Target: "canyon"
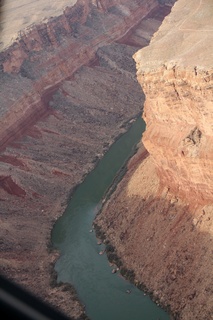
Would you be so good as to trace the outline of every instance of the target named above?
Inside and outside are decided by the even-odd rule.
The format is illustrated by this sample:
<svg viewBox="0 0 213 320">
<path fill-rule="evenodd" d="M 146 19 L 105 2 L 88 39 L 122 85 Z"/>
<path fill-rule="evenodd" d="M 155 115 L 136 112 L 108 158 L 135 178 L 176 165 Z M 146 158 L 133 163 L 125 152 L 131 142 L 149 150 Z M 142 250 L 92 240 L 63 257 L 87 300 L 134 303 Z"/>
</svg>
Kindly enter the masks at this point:
<svg viewBox="0 0 213 320">
<path fill-rule="evenodd" d="M 137 77 L 145 94 L 145 102 L 143 116 L 146 123 L 146 130 L 142 139 L 147 152 L 146 159 L 140 150 L 128 164 L 128 172 L 95 221 L 98 226 L 116 249 L 116 254 L 125 264 L 125 268 L 134 271 L 134 283 L 140 287 L 146 288 L 156 301 L 171 310 L 175 319 L 211 319 L 213 312 L 212 244 L 213 226 L 212 220 L 213 206 L 213 151 L 212 147 L 213 133 L 212 119 L 213 109 L 212 28 L 213 5 L 211 1 L 189 1 L 179 0 L 174 4 L 171 14 L 166 17 L 159 29 L 152 39 L 149 46 L 138 51 L 134 56 L 137 66 Z"/>
<path fill-rule="evenodd" d="M 128 129 L 134 119 L 141 114 L 144 96 L 136 79 L 136 70 L 132 55 L 140 48 L 148 44 L 152 35 L 158 28 L 163 18 L 171 10 L 171 6 L 159 6 L 158 1 L 113 1 L 99 1 L 97 6 L 96 2 L 80 0 L 71 7 L 66 7 L 60 15 L 49 17 L 47 21 L 31 25 L 25 29 L 21 26 L 16 39 L 8 46 L 3 42 L 3 48 L 0 54 L 0 88 L 1 100 L 0 113 L 1 117 L 0 136 L 0 163 L 1 245 L 1 256 L 0 261 L 1 273 L 11 280 L 21 285 L 43 300 L 75 319 L 86 319 L 84 308 L 78 301 L 75 290 L 69 284 L 57 284 L 54 266 L 59 253 L 51 248 L 51 231 L 54 223 L 63 212 L 75 188 L 94 167 L 98 161 L 117 137 Z M 36 9 L 29 7 L 29 12 Z"/>
<path fill-rule="evenodd" d="M 134 283 L 149 293 L 157 303 L 168 309 L 175 319 L 210 319 L 213 313 L 212 270 L 213 153 L 212 144 L 213 135 L 212 68 L 212 0 L 168 1 L 146 0 L 111 0 L 93 1 L 80 0 L 69 3 L 62 1 L 60 5 L 54 1 L 44 9 L 39 5 L 38 15 L 20 20 L 20 27 L 17 36 L 14 28 L 4 30 L 11 35 L 1 38 L 0 67 L 1 122 L 0 131 L 0 217 L 1 221 L 0 260 L 1 273 L 73 318 L 86 320 L 84 309 L 77 299 L 75 290 L 67 284 L 57 284 L 54 265 L 59 253 L 53 250 L 50 241 L 52 225 L 63 212 L 75 188 L 94 167 L 115 139 L 129 127 L 136 117 L 140 115 L 145 101 L 143 116 L 146 122 L 147 129 L 135 155 L 128 163 L 127 172 L 115 191 L 105 203 L 95 223 L 116 250 L 116 254 L 123 262 L 126 269 L 134 271 Z M 39 11 L 44 20 L 38 22 Z M 137 79 L 135 66 L 132 55 L 136 61 Z M 42 15 L 45 9 L 49 16 Z"/>
</svg>

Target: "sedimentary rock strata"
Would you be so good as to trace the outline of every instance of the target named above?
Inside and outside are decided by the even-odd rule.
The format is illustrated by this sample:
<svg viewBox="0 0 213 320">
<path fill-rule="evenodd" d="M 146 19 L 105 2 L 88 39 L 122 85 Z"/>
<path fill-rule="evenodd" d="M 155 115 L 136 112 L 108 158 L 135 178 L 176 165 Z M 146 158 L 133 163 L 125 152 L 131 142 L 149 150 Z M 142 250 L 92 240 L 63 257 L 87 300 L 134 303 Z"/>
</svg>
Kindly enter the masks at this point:
<svg viewBox="0 0 213 320">
<path fill-rule="evenodd" d="M 140 153 L 130 162 L 127 174 L 97 220 L 111 242 L 117 249 L 117 253 L 125 263 L 125 267 L 135 271 L 135 283 L 141 286 L 141 282 L 152 293 L 157 302 L 169 308 L 176 319 L 210 319 L 213 313 L 212 276 L 212 245 L 213 225 L 212 221 L 213 205 L 213 131 L 212 122 L 213 108 L 212 29 L 212 16 L 213 10 L 212 1 L 192 1 L 178 0 L 174 6 L 170 15 L 166 17 L 158 32 L 154 36 L 149 46 L 139 51 L 134 55 L 137 65 L 137 77 L 145 93 L 146 98 L 143 116 L 147 124 L 147 128 L 142 140 L 150 155 L 144 160 L 140 162 Z"/>
<path fill-rule="evenodd" d="M 60 83 L 71 76 L 74 72 L 84 65 L 95 59 L 98 48 L 104 45 L 111 43 L 121 37 L 135 25 L 149 12 L 157 5 L 157 1 L 153 0 L 148 4 L 142 0 L 138 2 L 132 2 L 130 8 L 122 1 L 117 8 L 112 2 L 109 9 L 109 14 L 99 13 L 99 15 L 92 13 L 96 8 L 89 2 L 79 1 L 75 6 L 65 9 L 64 13 L 60 16 L 40 25 L 34 27 L 25 34 L 25 33 L 11 46 L 0 54 L 1 66 L 4 72 L 14 75 L 12 76 L 2 75 L 3 83 L 5 83 L 4 77 L 10 81 L 9 102 L 7 94 L 2 94 L 5 103 L 1 107 L 4 114 L 0 134 L 0 149 L 4 148 L 5 142 L 10 141 L 16 132 L 21 128 L 25 127 L 24 123 L 36 120 L 37 116 L 41 116 L 47 112 L 47 105 L 45 101 Z M 19 81 L 22 93 L 17 89 L 14 95 L 13 89 Z M 10 111 L 6 113 L 5 104 Z M 16 112 L 15 118 L 10 114 Z M 30 118 L 30 113 L 34 115 Z"/>
<path fill-rule="evenodd" d="M 141 84 L 146 95 L 146 99 L 144 115 L 147 125 L 147 130 L 142 140 L 155 162 L 162 182 L 174 190 L 175 194 L 180 195 L 193 204 L 212 202 L 213 188 L 213 152 L 212 148 L 213 130 L 213 103 L 212 94 L 213 74 L 211 53 L 212 49 L 212 30 L 211 19 L 208 12 L 212 11 L 212 1 L 198 2 L 185 5 L 184 1 L 179 1 L 175 6 L 175 13 L 167 18 L 163 24 L 159 33 L 155 36 L 149 49 L 140 50 L 135 56 L 138 68 L 138 79 Z M 171 29 L 172 17 L 181 15 L 183 8 L 187 14 Z M 204 51 L 204 43 L 209 43 Z M 203 19 L 196 19 L 202 14 Z"/>
<path fill-rule="evenodd" d="M 48 301 L 68 314 L 76 318 L 82 317 L 83 309 L 75 299 L 74 293 L 65 287 L 58 287 L 50 274 L 53 270 L 57 253 L 48 253 L 52 225 L 57 217 L 62 214 L 72 190 L 94 166 L 96 162 L 120 133 L 124 132 L 133 118 L 140 113 L 143 95 L 135 77 L 135 68 L 132 58 L 141 42 L 150 40 L 150 33 L 157 29 L 160 23 L 153 20 L 154 27 L 150 29 L 150 17 L 140 29 L 146 33 L 145 37 L 139 33 L 134 40 L 135 48 L 126 44 L 127 40 L 124 36 L 134 27 L 149 13 L 158 8 L 158 1 L 118 1 L 99 1 L 97 9 L 96 3 L 80 0 L 75 6 L 65 9 L 62 15 L 36 25 L 22 32 L 20 37 L 9 47 L 0 53 L 1 64 L 0 85 L 1 98 L 0 155 L 1 166 L 0 173 L 1 227 L 1 272 L 13 280 L 21 284 L 46 301 Z M 147 32 L 143 30 L 149 25 Z M 120 43 L 114 43 L 120 38 Z"/>
</svg>

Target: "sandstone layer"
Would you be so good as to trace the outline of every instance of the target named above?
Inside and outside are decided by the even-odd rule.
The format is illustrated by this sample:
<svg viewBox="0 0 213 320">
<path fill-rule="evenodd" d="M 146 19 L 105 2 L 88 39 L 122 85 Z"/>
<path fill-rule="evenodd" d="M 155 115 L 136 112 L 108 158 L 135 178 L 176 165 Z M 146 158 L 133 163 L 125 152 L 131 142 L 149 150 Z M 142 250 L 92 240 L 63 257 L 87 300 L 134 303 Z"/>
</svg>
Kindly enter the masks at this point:
<svg viewBox="0 0 213 320">
<path fill-rule="evenodd" d="M 62 15 L 50 19 L 22 32 L 19 38 L 9 47 L 0 53 L 1 64 L 0 83 L 1 100 L 0 113 L 1 118 L 0 135 L 0 184 L 1 240 L 0 245 L 1 253 L 0 264 L 2 273 L 74 318 L 84 318 L 83 307 L 76 301 L 75 294 L 65 286 L 57 286 L 51 274 L 58 254 L 50 250 L 50 234 L 54 221 L 61 215 L 74 188 L 94 166 L 117 136 L 128 128 L 129 124 L 141 111 L 143 95 L 135 76 L 136 70 L 132 57 L 138 47 L 148 43 L 152 33 L 156 31 L 162 19 L 164 11 L 161 7 L 161 16 L 154 19 L 160 9 L 157 1 L 134 1 L 130 3 L 124 0 L 116 1 L 98 1 L 98 9 L 94 2 L 79 0 L 75 6 L 65 9 Z M 130 28 L 133 28 L 134 46 L 128 46 L 128 41 L 131 37 Z M 141 31 L 137 33 L 136 24 Z M 166 14 L 169 8 L 164 7 Z M 128 39 L 124 36 L 128 34 Z"/>
<path fill-rule="evenodd" d="M 193 204 L 212 203 L 213 191 L 213 107 L 212 89 L 213 81 L 212 55 L 213 25 L 212 20 L 213 8 L 212 1 L 178 1 L 175 6 L 174 13 L 167 17 L 160 30 L 155 36 L 149 48 L 138 52 L 135 56 L 138 70 L 138 80 L 141 84 L 146 96 L 144 115 L 147 127 L 143 140 L 145 146 L 154 160 L 163 184 L 167 184 L 176 194 L 185 197 L 186 201 Z M 176 22 L 177 17 L 183 17 Z"/>
<path fill-rule="evenodd" d="M 134 270 L 136 284 L 140 287 L 146 287 L 157 302 L 169 308 L 175 319 L 196 320 L 212 319 L 213 309 L 213 277 L 212 273 L 213 197 L 213 117 L 213 81 L 212 56 L 213 46 L 212 1 L 191 1 L 179 0 L 175 4 L 170 15 L 166 17 L 158 32 L 154 35 L 149 46 L 137 52 L 134 56 L 137 63 L 137 76 L 146 96 L 143 116 L 146 122 L 147 128 L 142 140 L 148 152 L 146 159 L 142 161 L 141 151 L 130 161 L 127 174 L 108 203 L 106 204 L 96 222 L 116 249 L 119 256 L 127 269 Z"/>
</svg>

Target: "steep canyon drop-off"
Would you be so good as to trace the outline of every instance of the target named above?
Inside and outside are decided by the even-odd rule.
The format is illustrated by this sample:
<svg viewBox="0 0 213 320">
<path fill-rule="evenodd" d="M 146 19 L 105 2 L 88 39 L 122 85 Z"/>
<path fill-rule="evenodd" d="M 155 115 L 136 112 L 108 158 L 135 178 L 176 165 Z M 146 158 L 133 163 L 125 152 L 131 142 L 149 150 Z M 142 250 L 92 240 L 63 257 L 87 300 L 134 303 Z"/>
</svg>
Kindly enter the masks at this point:
<svg viewBox="0 0 213 320">
<path fill-rule="evenodd" d="M 151 292 L 158 302 L 170 307 L 177 319 L 211 319 L 213 312 L 212 242 L 213 226 L 212 222 L 213 204 L 213 73 L 212 65 L 213 39 L 213 1 L 191 1 L 179 0 L 175 4 L 170 15 L 166 17 L 158 32 L 154 35 L 149 46 L 139 51 L 134 55 L 137 65 L 137 77 L 144 91 L 146 98 L 143 116 L 147 126 L 143 142 L 150 155 L 144 161 L 140 161 L 140 152 L 130 161 L 126 175 L 96 221 L 116 248 L 118 256 L 126 263 L 126 268 L 135 270 L 135 283 L 142 282 Z"/>
<path fill-rule="evenodd" d="M 0 171 L 1 229 L 1 272 L 12 280 L 19 283 L 74 318 L 84 317 L 83 308 L 76 300 L 75 294 L 66 285 L 58 286 L 55 281 L 54 264 L 58 254 L 49 250 L 51 229 L 57 217 L 61 215 L 67 205 L 67 201 L 74 187 L 79 184 L 118 135 L 126 130 L 131 122 L 141 111 L 141 105 L 144 97 L 135 75 L 135 66 L 131 56 L 140 48 L 148 44 L 153 32 L 157 30 L 165 14 L 170 11 L 170 7 L 160 7 L 157 0 L 147 1 L 99 1 L 99 9 L 94 1 L 78 0 L 74 6 L 65 8 L 59 16 L 52 16 L 40 23 L 30 26 L 24 30 L 20 27 L 19 37 L 8 48 L 3 36 L 1 45 L 3 50 L 0 54 L 0 86 L 1 100 L 0 111 L 1 119 L 0 134 L 1 166 Z M 23 5 L 23 23 L 27 22 L 29 15 L 25 14 L 25 10 L 36 10 Z M 131 40 L 128 33 L 137 24 L 137 30 L 133 29 Z M 49 11 L 46 6 L 42 15 Z M 3 33 L 8 30 L 3 24 Z M 129 40 L 133 46 L 125 45 Z M 9 31 L 13 32 L 11 20 L 11 27 Z"/>
<path fill-rule="evenodd" d="M 93 2 L 80 0 L 72 8 L 66 8 L 61 16 L 50 18 L 47 22 L 36 25 L 1 53 L 1 126 L 0 130 L 1 146 L 1 170 L 0 179 L 2 252 L 1 261 L 2 272 L 68 313 L 79 317 L 82 311 L 76 301 L 70 304 L 70 292 L 49 284 L 50 260 L 55 261 L 55 255 L 48 255 L 46 248 L 52 224 L 65 208 L 69 190 L 82 180 L 83 176 L 94 166 L 95 156 L 100 157 L 106 148 L 123 129 L 122 124 L 126 123 L 140 111 L 143 98 L 140 88 L 134 78 L 130 59 L 123 61 L 119 52 L 123 50 L 129 58 L 136 50 L 129 47 L 111 43 L 122 37 L 145 16 L 158 5 L 158 1 L 99 1 L 99 11 L 95 10 Z M 146 95 L 144 117 L 148 126 L 143 142 L 151 155 L 141 162 L 141 149 L 130 162 L 127 174 L 97 220 L 128 269 L 135 270 L 135 280 L 145 284 L 161 304 L 169 306 L 177 317 L 185 319 L 210 319 L 212 312 L 212 274 L 211 270 L 212 202 L 212 56 L 212 5 L 210 0 L 196 1 L 178 0 L 169 16 L 153 39 L 150 46 L 135 55 L 138 71 L 138 79 Z M 92 60 L 94 64 L 78 69 Z M 109 94 L 113 102 L 109 102 Z"/>
</svg>

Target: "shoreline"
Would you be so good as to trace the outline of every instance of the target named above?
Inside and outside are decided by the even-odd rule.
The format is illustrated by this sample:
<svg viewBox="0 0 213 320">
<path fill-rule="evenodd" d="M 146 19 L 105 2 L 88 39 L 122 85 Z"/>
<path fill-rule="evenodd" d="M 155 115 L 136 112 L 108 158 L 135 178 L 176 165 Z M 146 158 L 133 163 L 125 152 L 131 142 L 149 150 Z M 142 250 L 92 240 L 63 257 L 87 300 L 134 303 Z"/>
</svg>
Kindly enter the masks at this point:
<svg viewBox="0 0 213 320">
<path fill-rule="evenodd" d="M 199 285 L 203 288 L 210 286 L 209 282 L 211 259 L 211 234 L 202 231 L 201 226 L 210 230 L 212 211 L 212 206 L 197 207 L 195 212 L 185 203 L 167 188 L 161 185 L 151 158 L 149 155 L 139 164 L 130 166 L 130 170 L 126 174 L 109 201 L 105 202 L 103 207 L 95 222 L 98 237 L 103 239 L 109 247 L 109 260 L 116 264 L 119 268 L 124 267 L 124 274 L 137 286 L 149 294 L 153 300 L 167 311 L 173 319 L 205 319 L 209 317 L 211 305 L 205 304 Z M 211 292 L 206 292 L 205 300 L 211 301 Z M 198 308 L 203 300 L 204 309 Z M 183 311 L 188 312 L 187 317 L 183 317 Z M 198 274 L 196 265 L 201 266 Z M 203 253 L 205 249 L 205 259 L 203 262 Z M 198 310 L 194 308 L 196 303 Z"/>
<path fill-rule="evenodd" d="M 116 175 L 115 179 L 112 184 L 109 188 L 104 197 L 102 201 L 102 205 L 96 216 L 94 220 L 93 225 L 96 235 L 98 241 L 100 240 L 106 246 L 105 251 L 107 255 L 108 262 L 113 265 L 120 270 L 118 270 L 119 274 L 127 280 L 134 285 L 140 290 L 144 292 L 144 295 L 148 295 L 152 301 L 156 303 L 157 306 L 159 306 L 168 313 L 172 320 L 178 319 L 178 314 L 173 314 L 170 306 L 160 301 L 158 296 L 154 294 L 154 291 L 149 289 L 147 285 L 142 281 L 138 281 L 135 274 L 134 270 L 130 269 L 126 267 L 125 263 L 119 255 L 116 249 L 111 242 L 109 238 L 104 230 L 100 225 L 98 221 L 96 222 L 97 218 L 101 215 L 105 208 L 110 202 L 110 197 L 116 190 L 119 185 L 127 172 L 133 170 L 137 167 L 138 161 L 143 162 L 149 154 L 141 142 L 140 141 L 134 153 L 126 162 Z M 118 181 L 116 179 L 118 176 Z"/>
<path fill-rule="evenodd" d="M 118 271 L 120 276 L 127 280 L 135 286 L 140 290 L 144 292 L 144 295 L 148 295 L 153 302 L 158 306 L 159 306 L 168 313 L 172 320 L 178 319 L 178 314 L 174 315 L 171 310 L 170 306 L 165 304 L 161 303 L 158 296 L 155 296 L 154 292 L 153 291 L 148 289 L 148 288 L 143 282 L 139 282 L 136 278 L 134 271 L 135 270 L 129 269 L 127 268 L 122 260 L 119 256 L 116 250 L 113 246 L 103 230 L 94 221 L 93 225 L 97 236 L 97 239 L 101 240 L 106 246 L 105 252 L 106 252 L 109 263 L 112 264 L 119 269 Z"/>
<path fill-rule="evenodd" d="M 127 121 L 121 126 L 121 130 L 125 129 L 124 133 L 122 130 L 118 135 L 110 144 L 108 148 L 96 161 L 92 161 L 91 164 L 94 164 L 93 168 L 89 171 L 83 175 L 81 181 L 72 188 L 67 195 L 66 204 L 62 208 L 63 208 L 59 214 L 56 218 L 52 225 L 49 240 L 49 245 L 47 245 L 47 249 L 50 255 L 54 256 L 54 260 L 50 266 L 50 285 L 55 288 L 61 287 L 63 291 L 70 291 L 74 296 L 74 300 L 78 301 L 84 308 L 83 312 L 80 316 L 80 318 L 76 318 L 76 320 L 89 320 L 89 317 L 86 315 L 84 306 L 78 295 L 74 286 L 69 283 L 65 282 L 57 282 L 57 273 L 55 270 L 55 265 L 56 261 L 60 258 L 60 251 L 54 247 L 51 239 L 52 237 L 52 231 L 57 220 L 62 217 L 68 205 L 71 200 L 73 195 L 78 188 L 84 181 L 88 174 L 92 172 L 97 167 L 99 162 L 101 161 L 105 154 L 110 148 L 123 134 L 127 133 L 130 128 L 134 119 L 135 122 L 141 116 L 141 112 L 134 117 Z M 119 175 L 119 181 L 122 180 L 123 175 L 125 174 L 128 163 L 134 156 L 137 152 L 138 148 L 136 146 L 134 153 L 134 155 L 129 158 L 122 167 L 119 171 L 115 178 L 115 179 L 106 194 L 106 197 L 103 198 L 104 201 L 109 196 L 108 191 L 110 191 L 112 187 L 115 187 L 115 183 L 117 185 L 117 178 Z M 96 215 L 96 218 L 99 213 L 99 211 Z"/>
</svg>

